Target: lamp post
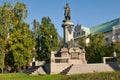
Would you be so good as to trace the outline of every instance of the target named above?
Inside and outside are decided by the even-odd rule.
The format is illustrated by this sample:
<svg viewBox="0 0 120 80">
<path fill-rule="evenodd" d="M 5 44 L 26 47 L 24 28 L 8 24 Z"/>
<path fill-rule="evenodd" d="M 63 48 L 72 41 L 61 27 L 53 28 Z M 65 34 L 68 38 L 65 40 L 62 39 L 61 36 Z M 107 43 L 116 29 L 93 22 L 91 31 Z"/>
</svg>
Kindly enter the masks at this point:
<svg viewBox="0 0 120 80">
<path fill-rule="evenodd" d="M 51 34 L 50 37 L 50 42 L 51 52 L 53 48 L 53 38 L 52 40 L 53 36 Z"/>
<path fill-rule="evenodd" d="M 113 58 L 115 62 L 117 60 L 116 57 L 115 45 L 116 39 L 115 41 L 115 36 L 113 36 L 112 38 L 112 42 L 113 54 Z"/>
<path fill-rule="evenodd" d="M 35 48 L 33 48 L 32 53 L 32 66 L 35 66 L 35 56 L 36 52 L 35 54 Z"/>
</svg>

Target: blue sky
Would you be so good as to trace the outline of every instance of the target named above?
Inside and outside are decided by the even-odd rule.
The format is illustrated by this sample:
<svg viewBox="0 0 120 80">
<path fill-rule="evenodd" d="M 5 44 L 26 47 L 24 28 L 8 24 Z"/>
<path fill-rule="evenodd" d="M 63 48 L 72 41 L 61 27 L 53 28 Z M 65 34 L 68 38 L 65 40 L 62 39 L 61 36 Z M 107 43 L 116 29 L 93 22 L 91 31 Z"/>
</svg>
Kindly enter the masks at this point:
<svg viewBox="0 0 120 80">
<path fill-rule="evenodd" d="M 28 15 L 28 19 L 27 17 L 26 22 L 28 22 L 31 26 L 32 28 L 32 21 L 35 19 L 40 22 L 42 18 L 42 17 L 47 16 L 45 17 L 50 17 L 52 21 L 55 25 L 60 36 L 63 36 L 63 30 L 61 26 L 62 25 L 62 21 L 64 18 L 64 7 L 66 3 L 69 3 L 71 10 L 71 21 L 73 21 L 74 25 L 79 24 L 81 24 L 86 27 L 89 27 L 101 24 L 102 23 L 112 20 L 116 18 L 120 18 L 120 0 L 5 0 L 8 1 L 19 1 L 24 2 L 27 6 L 29 14 Z M 2 4 L 4 0 L 0 0 L 0 5 Z"/>
</svg>

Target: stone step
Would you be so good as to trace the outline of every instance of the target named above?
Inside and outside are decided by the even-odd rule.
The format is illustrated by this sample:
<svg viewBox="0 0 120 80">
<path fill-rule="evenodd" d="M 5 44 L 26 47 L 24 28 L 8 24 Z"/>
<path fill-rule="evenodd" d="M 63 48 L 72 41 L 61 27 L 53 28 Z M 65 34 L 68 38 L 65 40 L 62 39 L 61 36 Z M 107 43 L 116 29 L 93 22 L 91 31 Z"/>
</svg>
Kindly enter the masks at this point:
<svg viewBox="0 0 120 80">
<path fill-rule="evenodd" d="M 111 71 L 120 70 L 119 66 L 115 63 L 111 63 L 111 65 L 109 64 L 105 64 L 99 63 L 101 64 L 81 64 L 83 65 L 74 64 L 71 68 L 67 74 L 67 75 L 74 74 L 87 73 L 101 72 L 106 72 Z"/>
<path fill-rule="evenodd" d="M 40 67 L 39 68 L 35 70 L 35 71 L 30 74 L 33 75 L 37 75 L 42 74 L 46 74 L 46 72 L 42 69 L 44 68 Z"/>
<path fill-rule="evenodd" d="M 42 66 L 33 66 L 35 67 L 31 67 L 31 68 L 24 71 L 24 73 L 26 73 L 32 75 L 45 74 L 46 74 L 46 73 L 43 68 Z"/>
<path fill-rule="evenodd" d="M 107 64 L 113 68 L 115 70 L 120 70 L 119 63 L 117 62 L 107 62 Z"/>
<path fill-rule="evenodd" d="M 74 64 L 71 65 L 65 69 L 61 72 L 59 73 L 62 74 L 67 74 L 73 65 Z"/>
</svg>

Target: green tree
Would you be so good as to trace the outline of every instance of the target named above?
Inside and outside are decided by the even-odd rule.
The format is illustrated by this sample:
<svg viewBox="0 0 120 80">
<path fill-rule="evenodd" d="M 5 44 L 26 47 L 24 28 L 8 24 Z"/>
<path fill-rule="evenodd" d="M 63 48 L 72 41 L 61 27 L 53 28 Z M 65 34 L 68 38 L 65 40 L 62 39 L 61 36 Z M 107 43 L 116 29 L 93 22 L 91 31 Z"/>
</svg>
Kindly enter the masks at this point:
<svg viewBox="0 0 120 80">
<path fill-rule="evenodd" d="M 102 57 L 105 56 L 105 42 L 103 38 L 104 38 L 103 34 L 98 34 L 94 35 L 93 36 L 91 35 L 89 36 L 90 40 L 90 41 L 89 45 L 87 49 L 88 51 L 86 52 L 91 52 L 87 55 L 91 57 L 92 58 L 88 58 L 88 61 L 91 62 L 102 62 Z"/>
<path fill-rule="evenodd" d="M 11 25 L 11 20 L 13 16 L 12 15 L 10 9 L 11 9 L 11 5 L 8 3 L 4 3 L 4 5 L 2 6 L 0 6 L 0 68 L 2 71 L 3 73 L 4 63 L 6 62 L 4 62 L 6 50 L 5 49 L 7 39 L 9 28 Z"/>
<path fill-rule="evenodd" d="M 34 31 L 34 32 L 36 40 L 36 49 L 38 57 L 39 60 L 43 60 L 48 59 L 50 58 L 51 50 L 58 50 L 58 34 L 56 29 L 55 28 L 54 24 L 52 23 L 50 18 L 48 17 L 49 18 L 43 17 L 41 21 L 41 23 L 40 23 L 35 20 L 33 21 L 34 29 L 33 27 Z"/>
<path fill-rule="evenodd" d="M 91 39 L 90 40 L 90 41 L 87 46 L 85 42 L 86 38 L 87 37 L 84 37 L 80 38 L 79 44 L 85 48 L 86 52 L 86 56 L 88 63 L 97 63 L 102 62 L 102 57 L 108 56 L 107 57 L 111 56 L 112 52 L 111 47 L 111 45 L 106 43 L 106 41 L 104 39 L 104 35 L 103 34 L 99 34 L 93 35 L 90 34 L 90 36 L 89 34 L 87 38 Z"/>
<path fill-rule="evenodd" d="M 15 5 L 15 7 L 14 5 L 12 10 L 11 10 L 14 16 L 12 19 L 12 27 L 10 29 L 10 39 L 9 37 L 7 46 L 8 52 L 8 54 L 6 54 L 6 64 L 12 67 L 14 67 L 15 71 L 16 70 L 21 67 L 24 67 L 29 64 L 32 58 L 32 53 L 31 53 L 33 48 L 34 48 L 35 43 L 34 42 L 34 38 L 31 36 L 33 35 L 31 29 L 30 31 L 29 26 L 28 24 L 24 22 L 24 20 L 27 16 L 27 8 L 25 4 L 17 2 Z"/>
<path fill-rule="evenodd" d="M 31 31 L 29 29 L 29 25 L 25 23 L 22 23 L 21 27 L 22 25 L 23 29 L 21 29 L 17 30 L 13 28 L 13 32 L 11 32 L 9 40 L 8 48 L 9 46 L 9 52 L 7 56 L 6 55 L 7 59 L 6 57 L 7 61 L 7 64 L 15 68 L 16 69 L 20 67 L 24 67 L 31 61 L 32 57 L 32 52 L 31 54 L 33 47 L 34 49 L 34 41 L 32 37 Z"/>
<path fill-rule="evenodd" d="M 37 58 L 38 56 L 38 52 L 39 54 L 41 49 L 40 44 L 40 34 L 41 30 L 40 32 L 40 26 L 39 21 L 38 23 L 35 19 L 33 22 L 33 31 L 34 35 L 33 36 L 35 40 L 35 48 L 34 52 L 35 56 L 33 57 Z"/>
<path fill-rule="evenodd" d="M 115 49 L 117 57 L 118 62 L 120 63 L 120 42 L 116 42 L 115 45 Z"/>
<path fill-rule="evenodd" d="M 63 45 L 63 39 L 59 34 L 58 37 L 58 41 L 59 45 L 58 43 L 58 49 L 60 49 Z"/>
</svg>

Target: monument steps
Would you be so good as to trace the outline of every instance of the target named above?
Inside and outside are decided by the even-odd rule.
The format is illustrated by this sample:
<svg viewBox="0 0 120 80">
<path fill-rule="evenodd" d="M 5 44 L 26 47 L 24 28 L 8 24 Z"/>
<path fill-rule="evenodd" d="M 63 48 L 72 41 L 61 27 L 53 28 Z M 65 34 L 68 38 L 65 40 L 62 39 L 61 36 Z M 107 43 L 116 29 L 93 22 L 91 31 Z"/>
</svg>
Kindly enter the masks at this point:
<svg viewBox="0 0 120 80">
<path fill-rule="evenodd" d="M 66 75 L 69 71 L 73 65 L 74 64 L 71 65 L 65 69 L 61 72 L 59 73 L 61 74 L 65 74 Z"/>
<path fill-rule="evenodd" d="M 107 62 L 107 64 L 113 68 L 115 70 L 120 70 L 119 63 L 117 62 Z"/>
<path fill-rule="evenodd" d="M 118 64 L 114 63 L 108 64 L 98 63 L 100 64 L 81 64 L 83 65 L 78 64 L 74 64 L 71 68 L 67 74 L 68 75 L 75 74 L 88 73 L 102 72 L 111 72 L 116 70 L 120 70 L 120 66 L 119 68 Z"/>
<path fill-rule="evenodd" d="M 37 75 L 42 74 L 46 74 L 46 72 L 42 69 L 44 68 L 40 67 L 39 68 L 35 70 L 35 71 L 30 74 L 33 75 Z"/>
<path fill-rule="evenodd" d="M 42 66 L 34 66 L 24 71 L 26 73 L 32 75 L 33 75 L 46 74 L 46 73 L 43 68 Z"/>
</svg>

